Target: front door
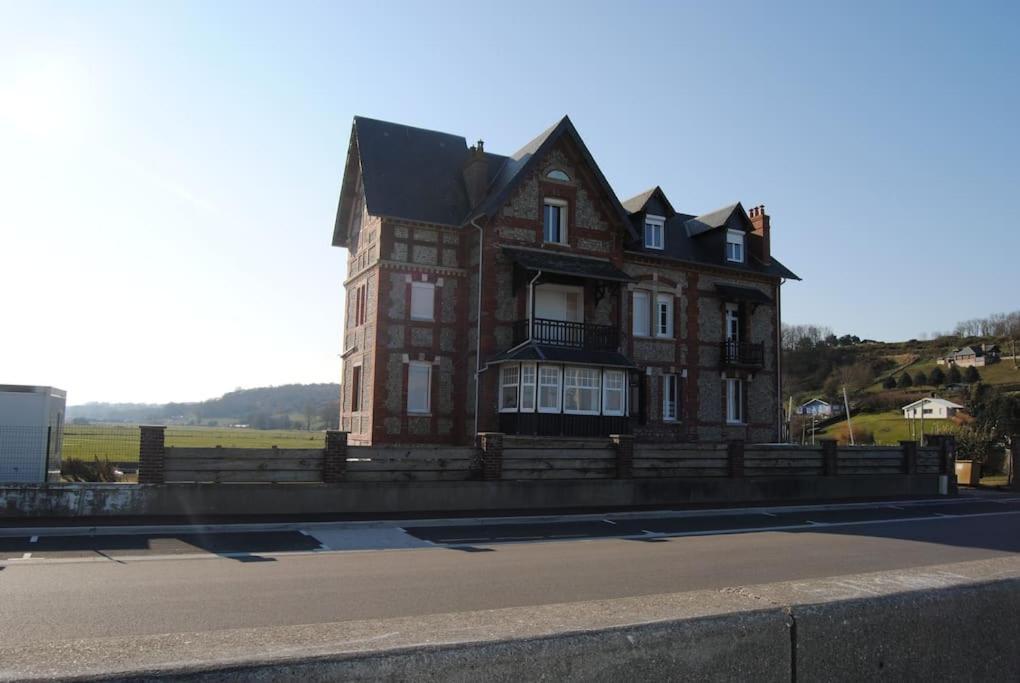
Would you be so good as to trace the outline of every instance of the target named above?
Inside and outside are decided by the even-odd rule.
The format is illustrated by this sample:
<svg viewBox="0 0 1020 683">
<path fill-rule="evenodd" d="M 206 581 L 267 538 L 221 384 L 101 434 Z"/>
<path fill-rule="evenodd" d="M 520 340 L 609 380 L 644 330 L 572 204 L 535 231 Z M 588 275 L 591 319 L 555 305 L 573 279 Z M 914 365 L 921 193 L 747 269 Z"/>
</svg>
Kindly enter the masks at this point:
<svg viewBox="0 0 1020 683">
<path fill-rule="evenodd" d="M 583 289 L 579 287 L 571 287 L 555 285 L 540 285 L 535 288 L 535 317 L 536 321 L 533 333 L 534 338 L 540 341 L 568 344 L 580 343 L 581 326 L 569 324 L 583 322 Z"/>
<path fill-rule="evenodd" d="M 739 308 L 737 304 L 726 304 L 726 317 L 725 321 L 726 329 L 726 339 L 727 341 L 736 343 L 740 341 Z"/>
</svg>

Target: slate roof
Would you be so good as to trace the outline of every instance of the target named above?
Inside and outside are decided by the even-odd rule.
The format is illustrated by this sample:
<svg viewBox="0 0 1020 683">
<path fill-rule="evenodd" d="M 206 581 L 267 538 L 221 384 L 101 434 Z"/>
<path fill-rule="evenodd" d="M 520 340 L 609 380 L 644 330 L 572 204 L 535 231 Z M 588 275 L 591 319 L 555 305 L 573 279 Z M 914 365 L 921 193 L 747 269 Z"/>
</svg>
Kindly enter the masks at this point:
<svg viewBox="0 0 1020 683">
<path fill-rule="evenodd" d="M 611 209 L 631 236 L 627 249 L 686 262 L 698 263 L 781 278 L 801 279 L 775 259 L 765 265 L 752 256 L 755 249 L 749 248 L 746 264 L 725 263 L 715 247 L 706 243 L 712 231 L 725 225 L 750 228 L 749 220 L 740 202 L 698 216 L 674 211 L 660 187 L 651 188 L 621 204 L 568 117 L 563 118 L 508 157 L 486 152 L 489 186 L 485 197 L 477 207 L 471 207 L 461 171 L 470 152 L 465 137 L 358 116 L 354 119 L 333 235 L 334 246 L 347 246 L 347 224 L 359 174 L 363 181 L 367 212 L 374 215 L 458 227 L 477 214 L 494 215 L 533 168 L 545 151 L 565 137 L 571 139 L 603 190 Z M 669 210 L 664 230 L 664 250 L 644 249 L 640 211 L 656 195 Z M 753 247 L 760 237 L 747 233 L 748 247 Z"/>
<path fill-rule="evenodd" d="M 545 345 L 529 342 L 497 355 L 488 361 L 489 365 L 507 362 L 535 361 L 558 362 L 573 364 L 626 368 L 634 368 L 638 367 L 631 360 L 621 353 L 613 351 L 600 351 Z"/>
<path fill-rule="evenodd" d="M 571 276 L 576 276 L 600 280 L 624 282 L 632 282 L 633 278 L 609 262 L 595 259 L 575 256 L 549 251 L 545 252 L 504 247 L 501 251 L 516 263 L 528 270 Z"/>
</svg>

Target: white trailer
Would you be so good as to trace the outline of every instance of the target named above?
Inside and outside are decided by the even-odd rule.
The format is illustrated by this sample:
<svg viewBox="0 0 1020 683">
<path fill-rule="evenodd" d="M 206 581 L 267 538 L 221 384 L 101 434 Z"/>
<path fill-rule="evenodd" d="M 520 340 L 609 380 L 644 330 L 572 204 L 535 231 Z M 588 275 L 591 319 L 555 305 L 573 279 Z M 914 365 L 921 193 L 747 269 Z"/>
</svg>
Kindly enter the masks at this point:
<svg viewBox="0 0 1020 683">
<path fill-rule="evenodd" d="M 0 385 L 0 483 L 35 483 L 60 482 L 61 451 L 66 401 L 66 392 L 52 387 L 12 385 Z"/>
</svg>

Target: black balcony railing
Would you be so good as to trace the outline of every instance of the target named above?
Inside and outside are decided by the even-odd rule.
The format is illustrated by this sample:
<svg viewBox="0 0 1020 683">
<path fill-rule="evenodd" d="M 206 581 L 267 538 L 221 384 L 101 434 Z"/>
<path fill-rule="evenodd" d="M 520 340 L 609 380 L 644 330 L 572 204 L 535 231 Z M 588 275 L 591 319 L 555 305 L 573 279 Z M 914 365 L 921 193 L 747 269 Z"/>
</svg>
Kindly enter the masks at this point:
<svg viewBox="0 0 1020 683">
<path fill-rule="evenodd" d="M 536 343 L 592 350 L 617 350 L 619 346 L 619 329 L 611 326 L 536 318 L 532 330 L 529 319 L 515 321 L 513 329 L 513 342 L 515 346 L 528 340 L 530 331 L 530 339 Z"/>
<path fill-rule="evenodd" d="M 721 361 L 724 366 L 760 367 L 764 366 L 764 343 L 759 343 L 728 340 L 721 343 Z"/>
</svg>

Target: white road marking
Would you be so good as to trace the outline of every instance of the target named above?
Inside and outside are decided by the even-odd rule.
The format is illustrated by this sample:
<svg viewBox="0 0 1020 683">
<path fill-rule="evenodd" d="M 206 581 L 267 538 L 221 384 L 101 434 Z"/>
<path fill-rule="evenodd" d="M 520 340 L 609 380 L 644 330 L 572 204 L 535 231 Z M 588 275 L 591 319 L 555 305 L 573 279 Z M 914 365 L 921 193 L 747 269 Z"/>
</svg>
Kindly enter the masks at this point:
<svg viewBox="0 0 1020 683">
<path fill-rule="evenodd" d="M 25 553 L 24 553 L 21 559 L 30 559 L 32 555 L 32 553 L 27 552 Z"/>
<path fill-rule="evenodd" d="M 32 536 L 29 541 L 31 543 L 35 543 L 37 542 L 39 537 L 36 535 L 34 536 Z"/>
<path fill-rule="evenodd" d="M 767 512 L 762 512 L 761 514 L 772 517 L 778 517 L 778 515 L 773 513 Z"/>
<path fill-rule="evenodd" d="M 602 521 L 612 525 L 617 525 L 617 522 L 607 519 L 603 519 Z"/>
</svg>

